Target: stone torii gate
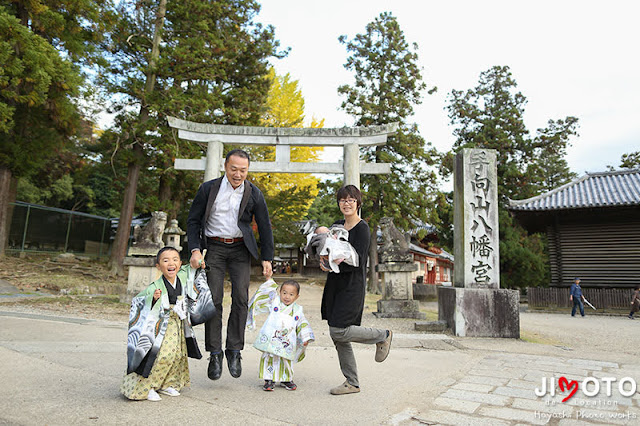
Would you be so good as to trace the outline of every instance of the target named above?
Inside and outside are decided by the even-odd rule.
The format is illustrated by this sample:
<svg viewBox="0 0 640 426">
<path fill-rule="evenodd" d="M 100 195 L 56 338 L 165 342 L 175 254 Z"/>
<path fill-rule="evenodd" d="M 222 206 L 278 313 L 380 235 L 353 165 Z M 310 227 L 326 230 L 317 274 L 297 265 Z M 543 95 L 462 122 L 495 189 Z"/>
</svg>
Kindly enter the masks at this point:
<svg viewBox="0 0 640 426">
<path fill-rule="evenodd" d="M 395 133 L 398 127 L 397 123 L 371 127 L 337 128 L 281 128 L 238 126 L 197 123 L 168 116 L 169 127 L 177 129 L 179 139 L 208 143 L 207 156 L 200 159 L 176 159 L 174 167 L 179 170 L 205 170 L 204 181 L 218 177 L 223 169 L 223 144 L 254 145 L 267 145 L 276 147 L 275 162 L 251 162 L 250 172 L 285 173 L 317 173 L 344 174 L 344 185 L 350 184 L 360 187 L 360 174 L 390 174 L 390 163 L 372 163 L 360 162 L 359 153 L 359 146 L 377 146 L 386 144 L 388 135 Z M 343 161 L 332 163 L 307 163 L 290 161 L 290 146 L 302 146 L 343 147 Z"/>
</svg>

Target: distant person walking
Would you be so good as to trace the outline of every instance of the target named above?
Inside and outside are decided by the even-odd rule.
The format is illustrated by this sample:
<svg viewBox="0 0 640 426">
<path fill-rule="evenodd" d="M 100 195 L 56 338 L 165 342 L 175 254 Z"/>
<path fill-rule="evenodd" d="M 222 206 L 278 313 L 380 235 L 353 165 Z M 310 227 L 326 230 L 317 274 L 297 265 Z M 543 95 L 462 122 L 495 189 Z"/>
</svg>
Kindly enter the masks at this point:
<svg viewBox="0 0 640 426">
<path fill-rule="evenodd" d="M 584 302 L 583 304 L 584 297 L 582 294 L 582 289 L 580 285 L 580 279 L 576 277 L 571 287 L 570 292 L 570 300 L 573 304 L 571 315 L 572 317 L 575 316 L 576 308 L 579 307 L 580 313 L 583 318 L 585 316 L 584 311 Z"/>
<path fill-rule="evenodd" d="M 628 317 L 630 319 L 635 319 L 633 316 L 636 311 L 637 313 L 639 309 L 640 311 L 640 286 L 636 286 L 634 290 L 634 291 L 631 302 L 631 310 Z"/>
</svg>

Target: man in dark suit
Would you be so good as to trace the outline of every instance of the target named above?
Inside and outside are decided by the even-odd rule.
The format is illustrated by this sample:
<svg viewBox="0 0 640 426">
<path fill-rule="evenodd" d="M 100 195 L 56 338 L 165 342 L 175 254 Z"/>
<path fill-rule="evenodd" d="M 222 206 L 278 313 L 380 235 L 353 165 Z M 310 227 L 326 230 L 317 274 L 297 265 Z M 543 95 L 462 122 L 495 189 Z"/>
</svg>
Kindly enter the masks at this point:
<svg viewBox="0 0 640 426">
<path fill-rule="evenodd" d="M 244 333 L 248 310 L 248 292 L 250 277 L 251 255 L 258 260 L 258 248 L 251 223 L 255 219 L 260 237 L 261 257 L 264 277 L 271 278 L 274 247 L 272 231 L 267 206 L 263 195 L 257 187 L 246 180 L 250 164 L 249 156 L 245 151 L 237 149 L 229 152 L 225 160 L 225 176 L 208 181 L 201 185 L 192 203 L 187 222 L 188 244 L 191 254 L 190 265 L 195 268 L 205 263 L 209 265 L 208 282 L 216 309 L 216 315 L 205 324 L 205 349 L 211 353 L 208 369 L 209 379 L 216 380 L 221 377 L 223 356 L 226 355 L 230 374 L 236 378 L 241 376 L 241 351 L 244 346 Z M 222 307 L 225 271 L 229 271 L 232 287 L 232 304 L 227 327 L 226 350 L 222 353 Z M 203 248 L 207 248 L 206 260 L 201 257 Z"/>
</svg>

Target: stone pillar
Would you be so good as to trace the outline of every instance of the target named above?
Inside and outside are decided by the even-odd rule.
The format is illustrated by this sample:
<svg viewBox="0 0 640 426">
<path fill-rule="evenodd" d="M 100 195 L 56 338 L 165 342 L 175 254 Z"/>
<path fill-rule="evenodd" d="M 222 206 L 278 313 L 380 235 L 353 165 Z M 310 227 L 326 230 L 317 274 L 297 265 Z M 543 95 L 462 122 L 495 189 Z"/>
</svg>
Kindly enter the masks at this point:
<svg viewBox="0 0 640 426">
<path fill-rule="evenodd" d="M 419 311 L 419 302 L 413 299 L 412 275 L 419 268 L 413 261 L 413 256 L 410 252 L 408 243 L 404 236 L 395 227 L 391 218 L 385 216 L 380 222 L 383 238 L 383 244 L 379 251 L 379 262 L 376 266 L 376 271 L 381 273 L 385 292 L 382 299 L 377 302 L 378 311 L 373 314 L 381 318 L 405 318 L 424 319 L 427 315 Z"/>
<path fill-rule="evenodd" d="M 218 141 L 212 141 L 208 142 L 204 180 L 205 182 L 216 178 L 220 176 L 220 172 L 222 168 L 223 162 L 222 156 L 223 154 L 223 143 Z"/>
<path fill-rule="evenodd" d="M 456 155 L 454 177 L 454 287 L 439 287 L 438 292 L 439 320 L 445 321 L 456 336 L 493 337 L 506 337 L 519 338 L 519 291 L 500 288 L 499 254 L 499 226 L 498 219 L 496 151 L 487 149 L 463 149 Z"/>
<path fill-rule="evenodd" d="M 464 149 L 456 156 L 454 178 L 454 256 L 455 260 L 454 287 L 485 288 L 500 288 L 499 257 L 499 244 L 496 155 L 495 150 Z"/>
<path fill-rule="evenodd" d="M 353 185 L 360 189 L 360 170 L 359 147 L 358 143 L 349 143 L 344 145 L 343 150 L 343 159 L 344 181 L 344 185 Z"/>
<path fill-rule="evenodd" d="M 128 266 L 128 281 L 126 294 L 120 296 L 120 302 L 126 303 L 130 303 L 133 297 L 148 286 L 151 283 L 160 277 L 161 273 L 155 266 L 155 256 L 138 256 L 140 257 L 126 256 L 123 261 L 123 265 Z"/>
<path fill-rule="evenodd" d="M 427 315 L 419 310 L 419 302 L 413 299 L 412 275 L 418 268 L 417 264 L 405 262 L 391 262 L 387 263 L 379 263 L 376 267 L 377 272 L 381 273 L 383 283 L 385 291 L 383 298 L 377 302 L 377 307 L 378 311 L 373 314 L 380 318 L 405 318 L 424 319 Z"/>
</svg>

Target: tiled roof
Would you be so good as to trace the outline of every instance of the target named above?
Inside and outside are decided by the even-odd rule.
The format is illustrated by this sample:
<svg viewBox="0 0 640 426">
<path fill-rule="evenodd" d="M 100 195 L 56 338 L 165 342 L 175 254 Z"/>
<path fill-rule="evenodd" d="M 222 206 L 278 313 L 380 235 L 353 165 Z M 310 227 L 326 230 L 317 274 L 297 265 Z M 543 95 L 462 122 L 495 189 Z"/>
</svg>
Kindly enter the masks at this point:
<svg viewBox="0 0 640 426">
<path fill-rule="evenodd" d="M 640 168 L 631 170 L 623 170 L 595 173 L 589 173 L 571 182 L 553 190 L 535 197 L 523 200 L 509 200 L 509 209 L 516 211 L 540 211 L 602 207 L 635 206 L 640 206 Z"/>
<path fill-rule="evenodd" d="M 412 243 L 409 244 L 410 251 L 421 254 L 426 255 L 430 257 L 439 258 L 451 261 L 452 263 L 454 260 L 454 256 L 444 250 L 441 249 L 441 253 L 435 253 L 420 247 Z"/>
</svg>

